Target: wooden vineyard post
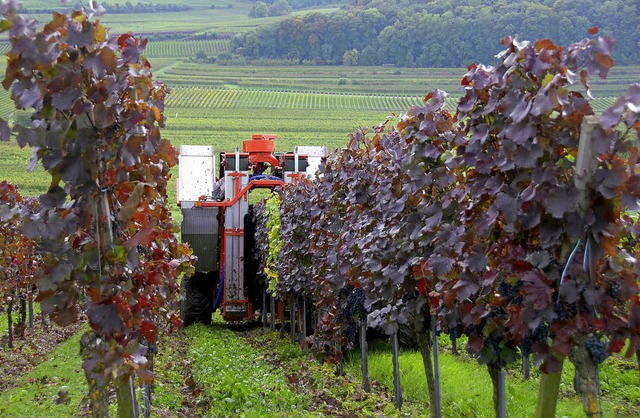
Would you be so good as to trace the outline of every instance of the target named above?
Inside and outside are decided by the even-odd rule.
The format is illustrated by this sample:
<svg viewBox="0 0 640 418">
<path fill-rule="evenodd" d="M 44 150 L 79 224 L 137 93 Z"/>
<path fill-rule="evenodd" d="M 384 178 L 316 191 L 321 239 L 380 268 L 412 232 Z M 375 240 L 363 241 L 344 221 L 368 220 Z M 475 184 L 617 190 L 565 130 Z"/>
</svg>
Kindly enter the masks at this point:
<svg viewBox="0 0 640 418">
<path fill-rule="evenodd" d="M 431 334 L 432 340 L 433 362 L 435 390 L 434 389 L 435 394 L 434 399 L 431 400 L 434 413 L 431 415 L 436 418 L 442 418 L 442 410 L 441 387 L 440 375 L 438 345 L 438 337 L 436 331 L 436 319 L 435 315 L 431 315 Z"/>
<path fill-rule="evenodd" d="M 440 404 L 440 409 L 438 409 L 438 399 L 440 399 L 439 390 L 436 390 L 436 382 L 433 364 L 436 358 L 432 359 L 432 352 L 433 340 L 431 336 L 431 327 L 427 328 L 426 326 L 421 331 L 417 333 L 417 342 L 421 356 L 422 356 L 430 402 L 430 416 L 433 418 L 441 418 L 441 401 Z"/>
<path fill-rule="evenodd" d="M 48 329 L 47 320 L 46 322 L 46 317 L 45 313 L 41 311 L 41 323 L 44 329 L 46 330 Z"/>
<path fill-rule="evenodd" d="M 540 377 L 538 400 L 535 418 L 543 418 L 555 416 L 558 396 L 560 386 L 563 362 L 564 362 L 564 358 L 562 358 L 560 364 L 560 371 L 553 373 L 542 373 Z"/>
<path fill-rule="evenodd" d="M 34 319 L 33 298 L 33 293 L 31 289 L 28 293 L 28 302 L 29 322 L 29 328 L 32 329 L 34 328 Z"/>
<path fill-rule="evenodd" d="M 589 417 L 602 417 L 598 365 L 585 345 L 591 336 L 580 331 L 574 340 L 570 358 L 575 366 L 579 379 L 578 383 L 582 397 L 585 414 Z M 596 162 L 592 150 L 592 135 L 599 120 L 594 116 L 585 116 L 582 123 L 575 169 L 574 182 L 580 194 L 578 202 L 580 214 L 584 215 L 589 205 L 589 201 L 586 186 L 592 175 Z"/>
<path fill-rule="evenodd" d="M 266 306 L 267 300 L 267 293 L 266 288 L 263 288 L 262 307 L 262 321 L 263 327 L 267 328 L 267 304 Z"/>
<path fill-rule="evenodd" d="M 523 352 L 522 355 L 522 369 L 523 379 L 528 380 L 530 377 L 530 368 L 531 364 L 530 359 L 530 355 Z"/>
<path fill-rule="evenodd" d="M 301 324 L 300 339 L 299 337 L 300 344 L 304 344 L 307 334 L 307 330 L 306 303 L 306 299 L 304 296 L 302 299 L 301 320 Z"/>
<path fill-rule="evenodd" d="M 20 294 L 19 299 L 19 310 L 18 333 L 18 337 L 24 340 L 25 336 L 25 332 L 27 317 L 27 302 L 25 294 Z"/>
<path fill-rule="evenodd" d="M 392 344 L 393 373 L 394 385 L 394 402 L 397 409 L 400 410 L 402 406 L 402 396 L 400 378 L 399 355 L 399 349 L 398 334 L 396 330 L 391 336 Z"/>
<path fill-rule="evenodd" d="M 87 369 L 84 370 L 88 385 L 88 389 L 89 407 L 92 418 L 101 418 L 109 416 L 109 392 L 104 377 L 99 374 Z M 82 336 L 80 342 L 80 353 L 84 362 L 91 356 L 92 349 L 96 346 L 98 338 L 94 331 L 86 331 Z"/>
<path fill-rule="evenodd" d="M 140 415 L 135 392 L 135 386 L 133 383 L 133 376 L 131 376 L 123 382 L 119 382 L 117 390 L 118 410 L 118 418 L 139 418 Z"/>
<path fill-rule="evenodd" d="M 151 407 L 153 403 L 153 383 L 144 383 L 142 393 L 142 404 L 143 414 L 144 418 L 151 418 Z M 157 340 L 158 338 L 158 334 L 156 331 L 156 342 L 150 343 L 147 349 L 147 356 L 149 365 L 149 369 L 153 374 L 155 371 L 155 356 L 158 352 Z"/>
<path fill-rule="evenodd" d="M 493 383 L 493 399 L 496 418 L 507 418 L 506 397 L 506 382 L 505 373 L 502 367 L 496 363 L 489 363 L 487 367 Z"/>
<path fill-rule="evenodd" d="M 296 301 L 294 298 L 293 301 L 291 305 L 291 313 L 290 311 L 291 316 L 290 320 L 291 334 L 291 342 L 295 344 L 296 338 L 296 314 L 297 316 L 296 307 Z"/>
<path fill-rule="evenodd" d="M 7 313 L 8 335 L 8 346 L 9 348 L 13 348 L 13 320 L 12 316 L 13 304 L 13 296 L 9 296 L 8 301 Z"/>
<path fill-rule="evenodd" d="M 108 195 L 106 190 L 101 190 L 98 203 L 96 210 L 97 214 L 96 219 L 96 232 L 98 236 L 99 250 L 99 273 L 102 277 L 103 272 L 102 269 L 108 261 L 104 260 L 108 251 L 113 247 L 113 228 L 111 218 L 111 212 Z M 117 409 L 119 418 L 139 418 L 139 410 L 135 394 L 135 387 L 133 383 L 133 375 L 123 381 L 117 382 L 117 398 L 118 404 Z M 108 398 L 100 402 L 108 402 Z M 102 411 L 104 406 L 99 407 Z"/>
<path fill-rule="evenodd" d="M 336 344 L 336 352 L 340 352 L 340 357 L 336 365 L 335 375 L 342 376 L 344 373 L 344 363 L 343 348 L 340 344 Z"/>
<path fill-rule="evenodd" d="M 363 388 L 366 392 L 370 392 L 370 384 L 368 372 L 368 351 L 366 333 L 367 327 L 367 323 L 366 318 L 360 318 L 360 333 L 361 359 L 362 380 L 362 384 Z"/>
<path fill-rule="evenodd" d="M 274 292 L 270 292 L 270 304 L 271 326 L 271 330 L 274 331 L 275 329 L 276 314 L 275 305 L 275 299 L 273 293 Z"/>
</svg>

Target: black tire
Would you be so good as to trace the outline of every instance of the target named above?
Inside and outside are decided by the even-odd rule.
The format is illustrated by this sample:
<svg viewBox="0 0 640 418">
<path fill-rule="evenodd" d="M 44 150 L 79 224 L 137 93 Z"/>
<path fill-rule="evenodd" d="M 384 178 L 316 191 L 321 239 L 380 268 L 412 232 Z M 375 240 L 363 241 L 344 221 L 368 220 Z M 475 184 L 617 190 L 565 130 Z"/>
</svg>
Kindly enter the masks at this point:
<svg viewBox="0 0 640 418">
<path fill-rule="evenodd" d="M 212 319 L 214 295 L 214 286 L 217 277 L 217 273 L 214 272 L 210 273 L 196 273 L 192 276 L 183 278 L 182 285 L 183 299 L 181 305 L 181 318 L 185 326 L 195 323 L 211 324 Z"/>
</svg>

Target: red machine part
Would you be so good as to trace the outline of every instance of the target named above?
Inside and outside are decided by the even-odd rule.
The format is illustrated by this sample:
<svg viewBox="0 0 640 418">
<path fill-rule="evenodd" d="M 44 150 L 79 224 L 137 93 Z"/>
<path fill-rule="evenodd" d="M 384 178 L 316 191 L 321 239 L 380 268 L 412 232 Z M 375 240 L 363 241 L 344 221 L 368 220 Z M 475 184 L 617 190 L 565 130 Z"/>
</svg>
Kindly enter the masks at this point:
<svg viewBox="0 0 640 418">
<path fill-rule="evenodd" d="M 278 135 L 254 134 L 251 140 L 244 140 L 242 148 L 243 153 L 248 153 L 248 160 L 254 165 L 261 163 L 268 163 L 275 167 L 279 165 L 278 159 L 273 156 L 275 141 Z"/>
</svg>

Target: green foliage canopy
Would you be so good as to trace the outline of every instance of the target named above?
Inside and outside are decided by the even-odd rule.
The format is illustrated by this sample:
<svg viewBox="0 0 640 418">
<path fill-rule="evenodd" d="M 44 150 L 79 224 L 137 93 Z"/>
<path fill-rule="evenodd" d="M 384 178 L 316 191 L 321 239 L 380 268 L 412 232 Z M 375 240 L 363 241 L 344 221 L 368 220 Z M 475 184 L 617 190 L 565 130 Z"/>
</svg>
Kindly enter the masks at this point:
<svg viewBox="0 0 640 418">
<path fill-rule="evenodd" d="M 613 55 L 617 65 L 630 65 L 640 63 L 638 48 L 640 41 L 640 3 L 621 0 L 542 1 L 520 0 L 509 1 L 469 0 L 458 1 L 438 0 L 419 2 L 408 0 L 354 0 L 350 6 L 329 14 L 314 13 L 299 17 L 293 17 L 278 23 L 238 37 L 235 41 L 235 47 L 242 47 L 247 58 L 282 58 L 304 60 L 325 64 L 342 64 L 345 52 L 355 48 L 360 52 L 359 63 L 363 65 L 394 64 L 400 66 L 439 67 L 464 67 L 473 62 L 490 62 L 494 60 L 494 51 L 504 37 L 516 35 L 529 39 L 551 39 L 554 43 L 566 47 L 575 39 L 582 38 L 590 27 L 598 27 L 603 35 L 609 35 L 618 40 Z"/>
</svg>

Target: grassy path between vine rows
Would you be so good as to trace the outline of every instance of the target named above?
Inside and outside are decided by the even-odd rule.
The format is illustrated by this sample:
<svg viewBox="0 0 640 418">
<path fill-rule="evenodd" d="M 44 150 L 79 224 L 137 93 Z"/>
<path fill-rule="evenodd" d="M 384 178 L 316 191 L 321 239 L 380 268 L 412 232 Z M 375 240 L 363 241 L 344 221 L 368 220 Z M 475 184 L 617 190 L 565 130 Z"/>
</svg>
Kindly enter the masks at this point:
<svg viewBox="0 0 640 418">
<path fill-rule="evenodd" d="M 304 351 L 296 344 L 291 344 L 288 335 L 282 336 L 276 332 L 258 327 L 243 331 L 234 331 L 224 324 L 216 323 L 210 326 L 195 325 L 185 330 L 190 340 L 189 354 L 194 380 L 201 385 L 210 406 L 209 412 L 203 416 L 219 417 L 233 416 L 256 417 L 274 416 L 281 417 L 298 417 L 415 416 L 419 413 L 416 405 L 405 408 L 400 414 L 392 405 L 388 392 L 379 386 L 371 393 L 366 393 L 351 375 L 335 376 L 335 366 L 328 364 L 321 365 L 308 351 Z"/>
<path fill-rule="evenodd" d="M 480 365 L 464 351 L 464 344 L 456 357 L 451 352 L 451 346 L 447 337 L 442 336 L 439 354 L 443 403 L 443 417 L 493 417 L 492 385 L 486 366 Z M 620 355 L 614 355 L 601 365 L 600 370 L 601 387 L 603 394 L 602 408 L 604 417 L 615 418 L 640 417 L 640 374 L 637 369 L 635 359 L 624 358 Z M 532 367 L 530 380 L 523 380 L 518 364 L 507 369 L 507 409 L 509 417 L 534 417 L 535 413 L 540 372 Z M 429 403 L 426 381 L 420 353 L 415 350 L 403 349 L 399 359 L 404 396 L 424 404 Z M 573 388 L 574 367 L 567 359 L 564 365 L 556 417 L 584 417 L 581 400 Z M 388 388 L 393 386 L 393 371 L 389 344 L 382 341 L 377 341 L 370 345 L 368 361 L 370 374 Z M 353 352 L 348 356 L 347 371 L 360 377 L 360 353 Z"/>
<path fill-rule="evenodd" d="M 152 413 L 153 417 L 223 417 L 232 416 L 255 417 L 367 417 L 371 416 L 412 417 L 427 416 L 428 395 L 420 355 L 413 350 L 403 349 L 400 357 L 403 391 L 405 401 L 401 413 L 393 406 L 391 390 L 392 374 L 389 346 L 380 341 L 371 343 L 369 361 L 374 392 L 366 394 L 359 385 L 360 358 L 356 351 L 346 359 L 346 376 L 335 376 L 335 365 L 321 364 L 309 352 L 290 342 L 289 336 L 258 327 L 235 329 L 219 322 L 209 326 L 195 325 L 169 335 L 160 334 L 159 354 L 155 357 L 156 377 Z M 49 351 L 30 363 L 27 346 L 33 346 L 33 342 L 27 344 L 18 352 L 1 349 L 2 363 L 27 362 L 13 374 L 0 374 L 0 417 L 88 417 L 85 379 L 79 354 L 79 339 L 85 328 L 80 323 L 68 339 L 51 340 Z M 493 417 L 490 382 L 486 369 L 464 353 L 457 357 L 452 355 L 444 337 L 441 358 L 444 417 Z M 640 416 L 640 374 L 634 367 L 635 361 L 617 357 L 607 361 L 601 371 L 605 417 L 625 417 Z M 537 393 L 537 373 L 528 381 L 522 381 L 517 369 L 510 369 L 507 383 L 509 417 L 532 417 Z M 566 362 L 557 417 L 583 417 L 581 404 L 571 387 L 572 367 Z M 115 417 L 115 402 L 111 402 L 112 411 Z"/>
</svg>

